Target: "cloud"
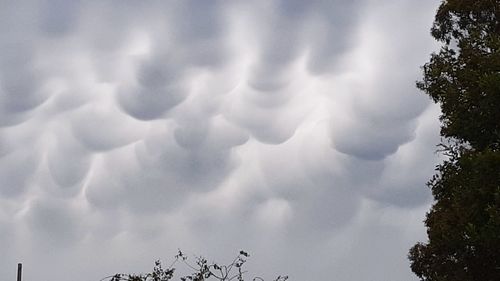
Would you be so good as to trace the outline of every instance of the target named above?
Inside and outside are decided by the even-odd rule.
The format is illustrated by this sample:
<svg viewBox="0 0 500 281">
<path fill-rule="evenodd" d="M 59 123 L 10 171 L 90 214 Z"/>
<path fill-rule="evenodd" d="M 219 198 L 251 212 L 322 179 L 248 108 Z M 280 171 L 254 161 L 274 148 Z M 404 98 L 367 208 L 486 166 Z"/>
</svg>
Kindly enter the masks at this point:
<svg viewBox="0 0 500 281">
<path fill-rule="evenodd" d="M 429 53 L 436 47 L 427 33 L 438 1 L 416 4 L 411 1 L 242 1 L 120 2 L 51 1 L 5 3 L 0 11 L 0 204 L 0 245 L 5 263 L 0 266 L 0 275 L 13 278 L 12 264 L 24 262 L 26 279 L 97 280 L 112 273 L 149 270 L 152 260 L 173 256 L 177 248 L 225 261 L 241 248 L 252 253 L 250 269 L 271 278 L 273 274 L 287 273 L 295 280 L 322 280 L 331 278 L 332 270 L 338 280 L 362 280 L 413 279 L 405 257 L 410 245 L 425 236 L 422 220 L 431 198 L 425 186 L 439 158 L 434 152 L 439 133 L 438 109 L 413 86 Z"/>
<path fill-rule="evenodd" d="M 2 161 L 0 163 L 0 177 L 2 180 L 2 187 L 1 191 L 2 195 L 8 197 L 20 195 L 28 189 L 39 161 L 39 153 L 28 149 L 26 150 L 16 149 L 18 150 L 13 151 L 2 157 Z"/>
<path fill-rule="evenodd" d="M 62 36 L 66 35 L 74 30 L 78 24 L 80 8 L 82 3 L 79 0 L 70 2 L 58 0 L 60 1 L 41 1 L 39 9 L 40 15 L 40 28 L 42 32 L 51 36 Z"/>
<path fill-rule="evenodd" d="M 36 243 L 43 248 L 46 246 L 59 250 L 66 248 L 70 248 L 72 244 L 77 244 L 81 240 L 85 233 L 81 227 L 82 225 L 82 221 L 77 219 L 80 217 L 74 207 L 68 202 L 57 200 L 48 200 L 42 200 L 32 203 L 26 215 L 26 220 L 28 227 L 28 231 L 37 235 L 32 239 L 36 240 L 40 239 L 39 243 Z"/>
<path fill-rule="evenodd" d="M 184 100 L 188 94 L 188 90 L 182 81 L 182 70 L 174 64 L 160 58 L 152 58 L 160 65 L 155 65 L 154 63 L 141 65 L 136 74 L 138 86 L 131 83 L 127 83 L 120 88 L 117 94 L 117 99 L 126 113 L 140 120 L 151 120 L 162 117 L 166 112 L 174 107 Z"/>
</svg>

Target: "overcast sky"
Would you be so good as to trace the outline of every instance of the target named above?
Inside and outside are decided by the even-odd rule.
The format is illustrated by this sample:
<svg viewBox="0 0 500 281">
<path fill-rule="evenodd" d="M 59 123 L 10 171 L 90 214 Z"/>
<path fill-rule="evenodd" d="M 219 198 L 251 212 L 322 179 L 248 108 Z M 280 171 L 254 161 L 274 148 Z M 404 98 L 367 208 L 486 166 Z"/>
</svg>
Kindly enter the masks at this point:
<svg viewBox="0 0 500 281">
<path fill-rule="evenodd" d="M 114 273 L 150 271 L 155 258 L 170 262 L 179 247 L 189 255 L 202 255 L 221 262 L 229 262 L 241 248 L 251 253 L 250 270 L 269 279 L 279 274 L 289 274 L 292 281 L 387 281 L 416 280 L 409 268 L 407 250 L 417 241 L 426 241 L 423 219 L 433 199 L 425 186 L 440 158 L 435 152 L 439 137 L 439 108 L 414 87 L 422 66 L 437 47 L 429 32 L 439 0 L 398 0 L 166 1 L 80 1 L 76 0 L 0 1 L 0 274 L 3 280 L 15 280 L 17 262 L 23 262 L 25 281 L 93 281 Z"/>
</svg>

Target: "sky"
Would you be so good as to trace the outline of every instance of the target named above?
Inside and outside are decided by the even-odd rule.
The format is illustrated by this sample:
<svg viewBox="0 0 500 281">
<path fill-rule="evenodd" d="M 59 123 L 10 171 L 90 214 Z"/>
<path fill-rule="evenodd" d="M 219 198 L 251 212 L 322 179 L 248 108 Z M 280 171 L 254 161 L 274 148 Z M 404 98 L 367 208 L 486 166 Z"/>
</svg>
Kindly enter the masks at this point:
<svg viewBox="0 0 500 281">
<path fill-rule="evenodd" d="M 0 1 L 0 277 L 15 281 L 18 261 L 24 264 L 24 281 L 93 281 L 118 272 L 148 272 L 157 258 L 169 263 L 180 247 L 188 256 L 203 255 L 211 261 L 228 262 L 242 249 L 250 253 L 248 270 L 269 280 L 280 274 L 288 274 L 291 280 L 376 281 L 418 280 L 410 271 L 407 250 L 418 241 L 427 240 L 423 221 L 433 199 L 426 185 L 440 159 L 435 147 L 439 142 L 439 108 L 414 86 L 421 75 L 421 67 L 439 47 L 429 32 L 439 0 L 384 0 L 128 1 L 84 1 L 76 0 Z"/>
</svg>

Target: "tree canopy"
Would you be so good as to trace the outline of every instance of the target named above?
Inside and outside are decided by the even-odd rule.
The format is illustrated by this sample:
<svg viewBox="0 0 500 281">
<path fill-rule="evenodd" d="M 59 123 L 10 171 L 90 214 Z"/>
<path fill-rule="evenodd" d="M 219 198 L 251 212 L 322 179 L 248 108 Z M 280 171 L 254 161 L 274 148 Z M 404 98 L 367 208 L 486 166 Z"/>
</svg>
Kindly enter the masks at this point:
<svg viewBox="0 0 500 281">
<path fill-rule="evenodd" d="M 444 43 L 440 52 L 431 56 L 430 62 L 423 67 L 424 73 L 423 80 L 418 83 L 418 87 L 427 93 L 433 100 L 441 105 L 442 115 L 442 136 L 469 143 L 472 147 L 481 150 L 488 148 L 498 149 L 500 136 L 500 52 L 500 25 L 498 21 L 500 10 L 500 0 L 449 0 L 443 2 L 439 8 L 431 32 L 436 39 Z"/>
<path fill-rule="evenodd" d="M 429 182 L 435 201 L 425 220 L 428 236 L 428 243 L 418 243 L 410 250 L 409 257 L 413 272 L 423 280 L 433 281 L 462 280 L 478 280 L 487 281 L 500 280 L 500 52 L 500 25 L 498 21 L 500 10 L 500 0 L 444 0 L 438 9 L 431 32 L 432 36 L 443 43 L 441 50 L 437 53 L 431 55 L 431 59 L 423 68 L 423 80 L 416 85 L 441 106 L 441 135 L 445 138 L 442 147 L 448 158 L 437 169 L 437 173 Z"/>
</svg>

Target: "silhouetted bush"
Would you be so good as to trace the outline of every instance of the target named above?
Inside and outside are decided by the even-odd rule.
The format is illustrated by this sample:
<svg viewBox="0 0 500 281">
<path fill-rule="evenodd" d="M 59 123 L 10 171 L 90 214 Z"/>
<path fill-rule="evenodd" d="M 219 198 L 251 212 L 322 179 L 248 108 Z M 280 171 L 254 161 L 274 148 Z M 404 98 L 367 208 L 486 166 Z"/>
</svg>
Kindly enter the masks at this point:
<svg viewBox="0 0 500 281">
<path fill-rule="evenodd" d="M 249 255 L 246 251 L 240 251 L 233 261 L 229 264 L 210 263 L 206 258 L 200 256 L 195 258 L 196 259 L 194 264 L 189 262 L 187 257 L 183 252 L 179 250 L 172 264 L 167 268 L 163 269 L 161 262 L 157 260 L 153 269 L 152 272 L 143 274 L 126 274 L 120 273 L 100 279 L 103 281 L 168 281 L 174 279 L 175 266 L 180 262 L 189 268 L 192 272 L 191 274 L 179 277 L 179 280 L 184 281 L 199 281 L 210 280 L 229 281 L 233 280 L 240 281 L 245 281 L 244 277 L 247 272 L 243 267 L 246 262 Z M 283 281 L 288 280 L 288 276 L 279 276 L 273 280 L 276 281 Z M 253 277 L 252 281 L 265 281 L 262 277 Z"/>
</svg>

